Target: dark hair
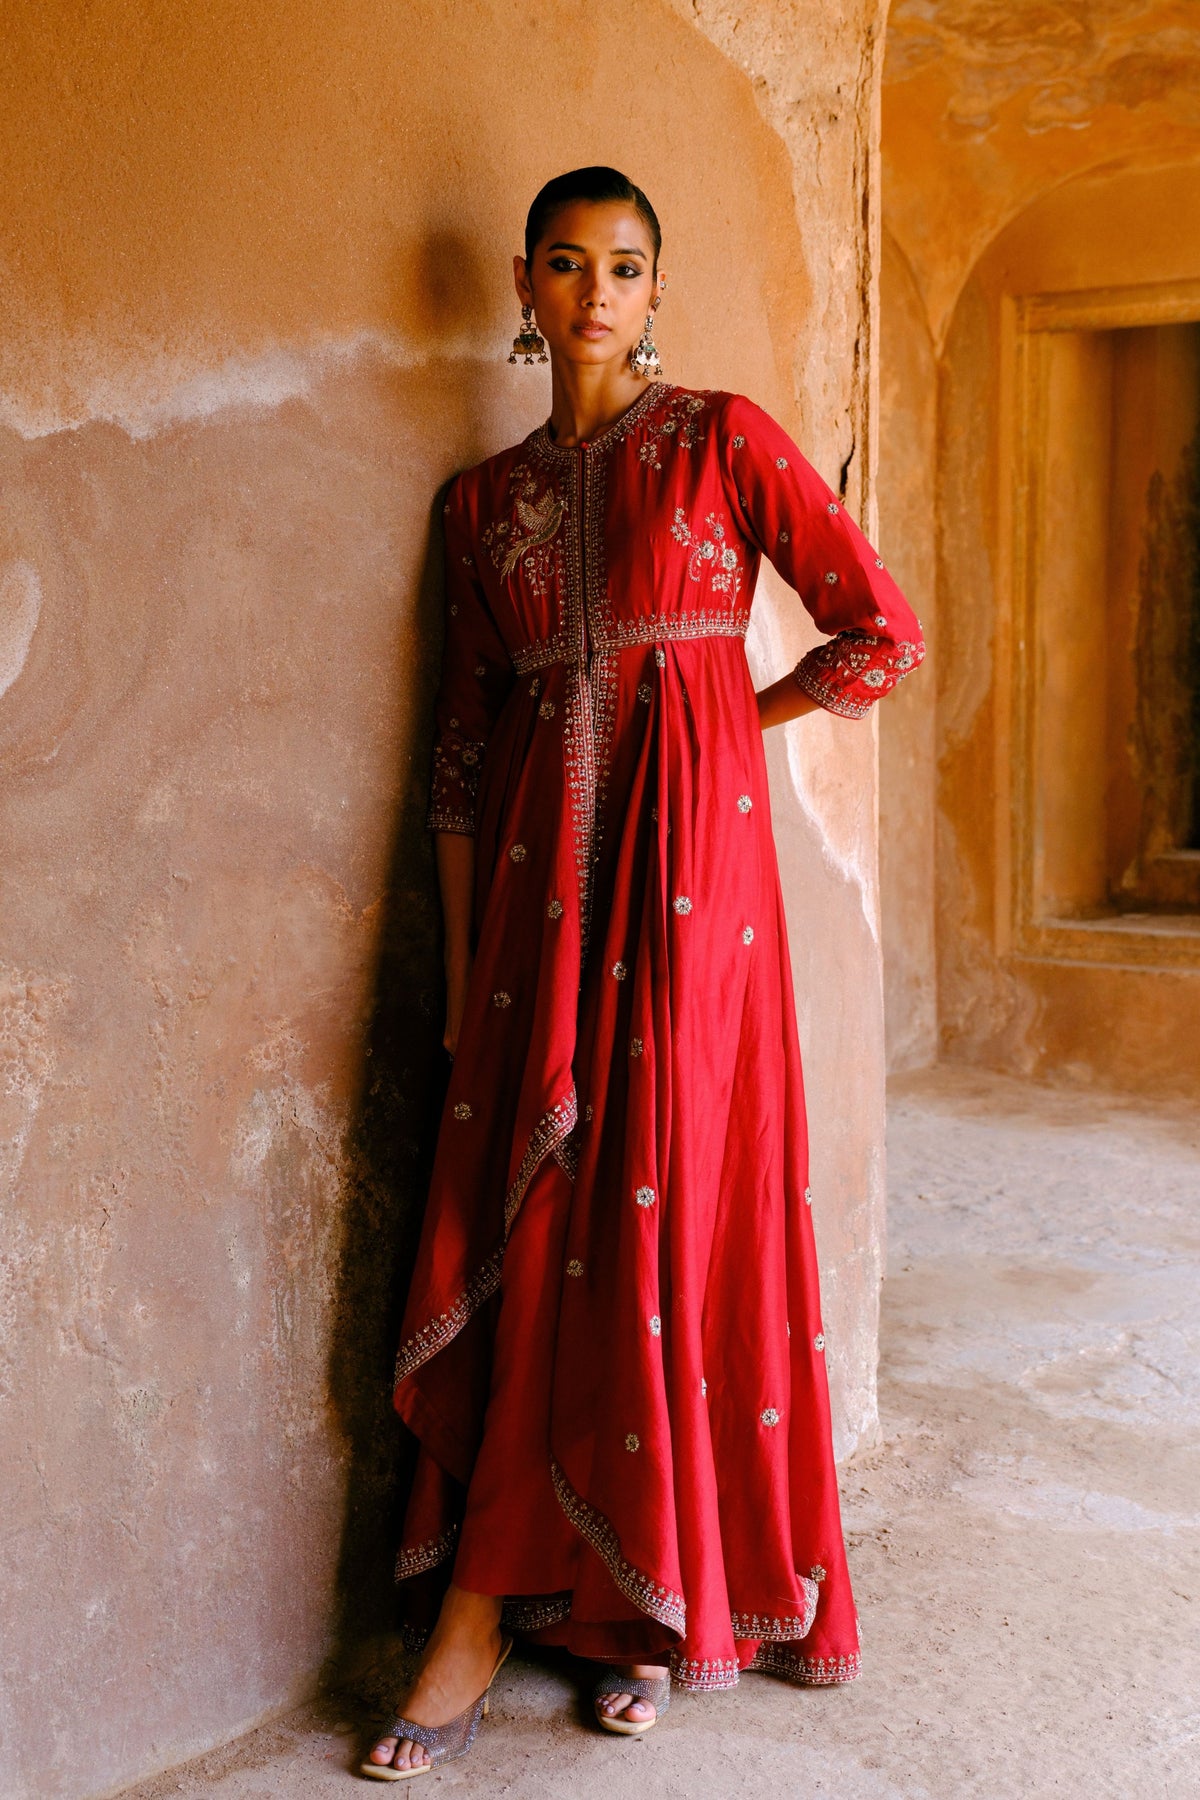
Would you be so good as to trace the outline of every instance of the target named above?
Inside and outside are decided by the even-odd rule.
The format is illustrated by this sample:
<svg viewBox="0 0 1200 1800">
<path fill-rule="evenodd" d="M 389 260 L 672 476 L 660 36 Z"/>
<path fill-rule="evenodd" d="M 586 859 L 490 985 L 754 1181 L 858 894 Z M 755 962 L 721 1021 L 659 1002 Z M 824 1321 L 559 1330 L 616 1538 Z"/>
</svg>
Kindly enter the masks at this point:
<svg viewBox="0 0 1200 1800">
<path fill-rule="evenodd" d="M 617 169 L 599 165 L 577 169 L 551 179 L 540 190 L 530 206 L 525 227 L 525 259 L 530 264 L 537 245 L 547 233 L 553 216 L 564 207 L 577 201 L 596 203 L 618 202 L 631 206 L 645 225 L 652 241 L 655 273 L 662 242 L 661 230 L 657 216 L 645 193 Z"/>
</svg>

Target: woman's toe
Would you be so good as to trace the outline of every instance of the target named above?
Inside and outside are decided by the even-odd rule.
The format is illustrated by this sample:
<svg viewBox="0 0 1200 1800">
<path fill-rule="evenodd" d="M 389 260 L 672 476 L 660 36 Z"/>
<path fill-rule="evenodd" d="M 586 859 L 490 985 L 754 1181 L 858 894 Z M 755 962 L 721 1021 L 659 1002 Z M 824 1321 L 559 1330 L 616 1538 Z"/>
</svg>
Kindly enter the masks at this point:
<svg viewBox="0 0 1200 1800">
<path fill-rule="evenodd" d="M 391 1762 L 397 1745 L 397 1740 L 392 1738 L 378 1740 L 370 1752 L 370 1760 L 384 1767 Z"/>
</svg>

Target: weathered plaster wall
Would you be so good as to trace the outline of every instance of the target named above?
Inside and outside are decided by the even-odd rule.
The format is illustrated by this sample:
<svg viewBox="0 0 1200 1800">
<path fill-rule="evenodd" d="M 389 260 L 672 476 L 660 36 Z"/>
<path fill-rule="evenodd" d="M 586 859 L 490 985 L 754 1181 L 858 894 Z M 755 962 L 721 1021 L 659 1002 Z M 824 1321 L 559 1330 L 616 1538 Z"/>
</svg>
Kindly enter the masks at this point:
<svg viewBox="0 0 1200 1800">
<path fill-rule="evenodd" d="M 1001 295 L 1156 279 L 1154 272 L 1188 263 L 1183 244 L 1196 239 L 1196 207 L 1172 170 L 1195 160 L 1200 109 L 1200 19 L 1184 0 L 893 0 L 888 16 L 882 95 L 883 211 L 890 250 L 883 267 L 881 515 L 890 559 L 924 553 L 918 507 L 934 497 L 937 580 L 913 573 L 909 586 L 937 642 L 935 682 L 904 691 L 881 721 L 881 849 L 889 1052 L 896 1067 L 929 1055 L 926 1006 L 938 995 L 941 1054 L 993 1060 L 1022 1069 L 1090 1069 L 1146 1086 L 1172 1065 L 1169 1038 L 1191 987 L 1177 975 L 1110 968 L 1107 977 L 1029 964 L 1012 980 L 1009 835 L 1017 754 L 1011 734 L 1011 692 L 995 690 L 1011 630 L 1004 457 L 1011 447 L 1011 383 L 999 373 Z M 1134 1005 L 1145 1031 L 1117 1032 L 1109 1005 L 1127 992 L 1167 994 L 1162 1011 Z M 937 972 L 928 936 L 929 820 L 938 817 Z M 932 447 L 921 403 L 937 390 L 937 433 Z M 1137 192 L 1108 217 L 1101 195 Z M 1093 1010 L 1090 999 L 1102 987 L 1109 1001 Z M 1086 197 L 1086 228 L 1072 209 Z M 919 1046 L 903 1035 L 916 1020 Z"/>
<path fill-rule="evenodd" d="M 1079 172 L 1119 161 L 1129 165 L 1194 155 L 1200 116 L 1200 16 L 1190 0 L 933 0 L 893 0 L 888 15 L 883 100 L 886 223 L 905 251 L 926 301 L 934 342 L 942 349 L 955 302 L 972 268 L 1005 225 L 1040 196 Z"/>
<path fill-rule="evenodd" d="M 880 867 L 887 1059 L 890 1072 L 927 1068 L 937 1060 L 938 1041 L 935 921 L 936 705 L 936 475 L 937 367 L 921 297 L 904 255 L 885 228 L 880 282 L 881 370 L 879 497 L 881 551 L 922 621 L 927 647 L 927 683 L 902 684 L 880 716 Z"/>
<path fill-rule="evenodd" d="M 546 412 L 545 375 L 504 362 L 516 315 L 507 268 L 530 194 L 549 173 L 591 158 L 623 164 L 651 190 L 666 225 L 671 286 L 659 333 L 671 376 L 745 390 L 775 412 L 869 521 L 878 212 L 874 200 L 879 6 L 812 1 L 766 8 L 746 25 L 704 6 L 560 4 L 533 14 L 509 0 L 442 8 L 300 0 L 257 12 L 220 0 L 164 11 L 112 0 L 87 8 L 23 0 L 9 9 L 0 61 L 0 582 L 0 732 L 5 851 L 0 989 L 4 1497 L 0 1789 L 8 1797 L 98 1794 L 232 1734 L 304 1690 L 332 1648 L 387 1621 L 395 1438 L 387 1398 L 397 1312 L 440 1094 L 435 886 L 420 821 L 439 626 L 430 506 L 445 475 L 521 434 Z M 873 728 L 820 717 L 775 734 L 770 757 L 810 1089 L 830 1365 L 841 1450 L 872 1431 L 881 1210 L 882 1056 Z M 810 638 L 796 597 L 768 583 L 748 650 L 761 680 L 785 671 Z"/>
<path fill-rule="evenodd" d="M 1017 295 L 1200 281 L 1200 162 L 1171 168 L 1089 175 L 1064 185 L 1028 209 L 1002 233 L 975 270 L 956 308 L 945 349 L 939 435 L 939 661 L 937 742 L 939 771 L 938 936 L 942 1043 L 947 1056 L 1036 1074 L 1057 1071 L 1137 1089 L 1200 1092 L 1200 1042 L 1194 1029 L 1200 1003 L 1200 967 L 1177 966 L 1180 940 L 1165 943 L 1159 967 L 1117 952 L 1091 964 L 1052 955 L 1023 955 L 1014 940 L 1012 818 L 1023 750 L 1016 736 L 1011 674 L 1022 624 L 1014 609 L 1011 496 L 1014 450 L 1012 369 L 1004 357 L 1003 313 Z M 1061 748 L 1056 764 L 1044 766 L 1044 792 L 1058 796 L 1059 812 L 1045 827 L 1058 854 L 1065 854 L 1082 826 L 1083 795 L 1073 807 Z M 1074 476 L 1069 444 L 1051 440 L 1057 463 L 1046 465 L 1047 520 L 1074 534 L 1081 522 L 1066 485 Z M 1095 658 L 1079 660 L 1069 678 L 1043 647 L 1030 679 L 1104 683 L 1104 668 Z M 1089 529 L 1070 539 L 1082 556 L 1107 527 L 1099 513 Z M 1059 640 L 1079 642 L 1081 623 L 1064 612 Z M 1104 756 L 1103 718 L 1095 726 L 1094 753 Z M 1086 600 L 1086 568 L 1071 588 Z M 1095 399 L 1094 369 L 1083 390 Z M 1080 455 L 1088 463 L 1087 431 Z"/>
</svg>

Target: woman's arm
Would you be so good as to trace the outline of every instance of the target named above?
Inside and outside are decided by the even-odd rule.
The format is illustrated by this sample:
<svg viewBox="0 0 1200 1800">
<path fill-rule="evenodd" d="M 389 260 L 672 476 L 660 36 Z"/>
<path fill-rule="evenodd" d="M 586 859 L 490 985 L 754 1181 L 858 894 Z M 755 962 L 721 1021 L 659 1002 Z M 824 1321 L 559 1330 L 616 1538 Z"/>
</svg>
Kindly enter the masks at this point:
<svg viewBox="0 0 1200 1800">
<path fill-rule="evenodd" d="M 906 673 L 919 665 L 926 653 L 920 623 L 878 554 L 838 499 L 779 424 L 744 395 L 728 395 L 723 405 L 720 422 L 722 476 L 734 519 L 745 537 L 755 545 L 796 592 L 826 640 L 804 654 L 791 673 L 758 695 L 762 725 L 778 724 L 809 710 L 803 699 L 843 717 L 862 718 Z"/>
<path fill-rule="evenodd" d="M 799 687 L 793 672 L 756 694 L 760 724 L 763 729 L 775 725 L 785 723 L 794 718 L 810 712 L 821 710 L 818 701 Z"/>
<path fill-rule="evenodd" d="M 472 956 L 470 936 L 475 857 L 474 837 L 465 833 L 440 830 L 435 832 L 435 849 L 444 923 L 444 964 L 447 988 L 447 1011 L 443 1043 L 452 1056 L 456 1049 Z"/>
</svg>

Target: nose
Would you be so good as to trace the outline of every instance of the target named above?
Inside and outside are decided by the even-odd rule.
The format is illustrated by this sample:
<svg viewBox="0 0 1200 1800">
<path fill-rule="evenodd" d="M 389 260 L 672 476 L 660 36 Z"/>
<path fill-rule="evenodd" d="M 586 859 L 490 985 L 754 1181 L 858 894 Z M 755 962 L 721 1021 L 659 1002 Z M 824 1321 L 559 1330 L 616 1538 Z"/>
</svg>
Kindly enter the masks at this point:
<svg viewBox="0 0 1200 1800">
<path fill-rule="evenodd" d="M 590 279 L 584 283 L 581 295 L 581 302 L 584 306 L 593 308 L 607 304 L 607 296 L 602 276 L 600 270 L 592 270 Z"/>
</svg>

